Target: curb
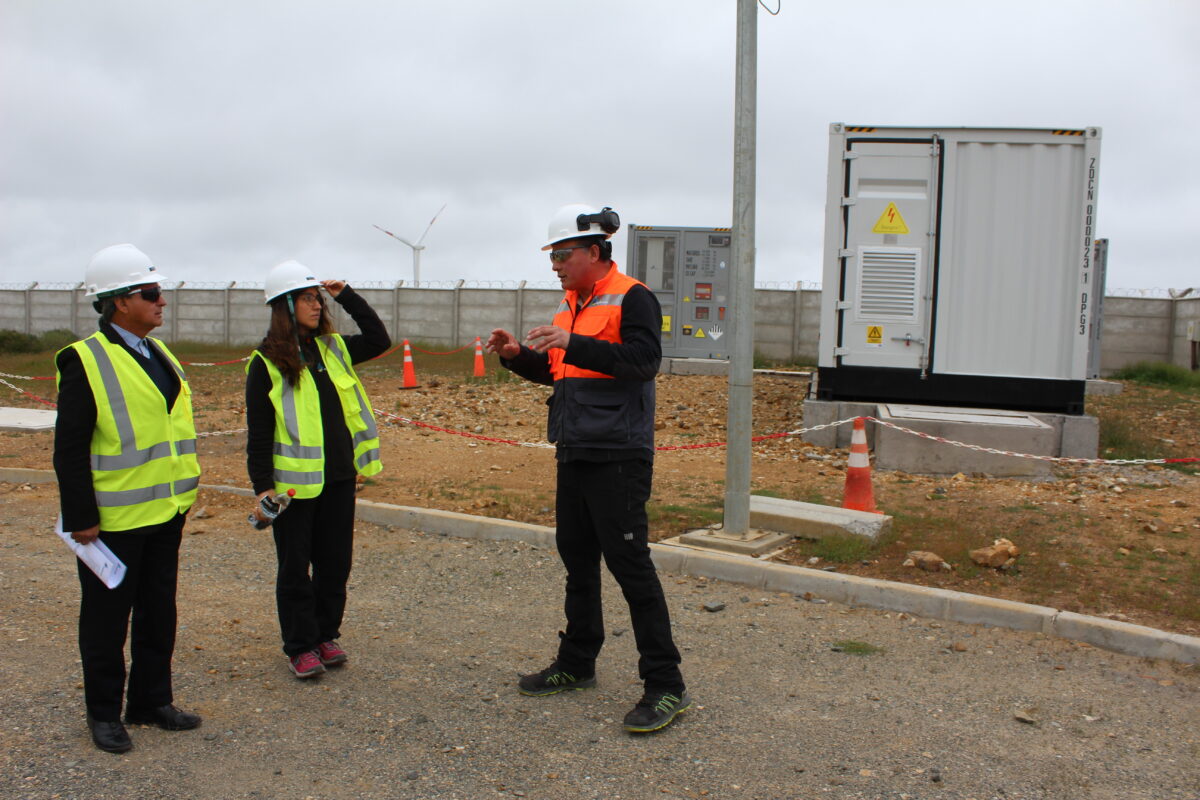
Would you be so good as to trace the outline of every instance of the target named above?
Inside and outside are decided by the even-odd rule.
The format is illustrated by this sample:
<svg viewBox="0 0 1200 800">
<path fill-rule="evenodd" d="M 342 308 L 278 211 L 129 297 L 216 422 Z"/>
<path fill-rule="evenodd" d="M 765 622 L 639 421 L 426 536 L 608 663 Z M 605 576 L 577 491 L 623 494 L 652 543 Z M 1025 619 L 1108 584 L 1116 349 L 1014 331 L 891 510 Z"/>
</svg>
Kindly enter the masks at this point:
<svg viewBox="0 0 1200 800">
<path fill-rule="evenodd" d="M 1103 618 L 956 591 L 822 571 L 809 568 L 761 561 L 755 558 L 656 543 L 651 545 L 652 559 L 659 570 L 728 581 L 770 591 L 812 594 L 837 603 L 913 614 L 920 617 L 1028 631 L 1078 641 L 1123 654 L 1195 664 L 1200 663 L 1200 638 Z M 516 540 L 551 549 L 555 544 L 554 528 L 439 510 L 357 500 L 356 517 L 368 522 L 469 539 Z M 56 483 L 53 470 L 0 468 L 0 482 Z M 251 490 L 239 487 L 203 484 L 199 488 L 252 497 Z"/>
</svg>

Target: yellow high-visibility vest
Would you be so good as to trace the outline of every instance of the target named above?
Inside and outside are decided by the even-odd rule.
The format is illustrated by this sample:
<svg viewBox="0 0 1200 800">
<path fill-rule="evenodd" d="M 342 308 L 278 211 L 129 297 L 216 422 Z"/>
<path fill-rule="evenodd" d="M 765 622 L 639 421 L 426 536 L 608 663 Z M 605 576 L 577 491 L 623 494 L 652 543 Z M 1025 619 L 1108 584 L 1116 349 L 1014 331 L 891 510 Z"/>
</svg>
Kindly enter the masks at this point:
<svg viewBox="0 0 1200 800">
<path fill-rule="evenodd" d="M 312 498 L 321 495 L 324 479 L 324 444 L 318 388 L 309 368 L 302 370 L 295 387 L 289 383 L 272 361 L 256 350 L 247 364 L 247 372 L 255 359 L 262 359 L 271 381 L 269 396 L 275 411 L 275 425 L 273 459 L 275 491 L 280 494 L 294 488 L 296 498 Z M 379 473 L 382 469 L 378 431 L 366 392 L 349 359 L 343 338 L 336 333 L 315 338 L 319 352 L 339 397 L 345 422 L 351 437 L 354 467 L 359 475 L 368 476 Z"/>
<path fill-rule="evenodd" d="M 196 438 L 189 385 L 181 365 L 161 341 L 146 337 L 148 345 L 159 353 L 179 377 L 180 389 L 173 408 L 168 411 L 163 393 L 129 352 L 99 332 L 70 346 L 79 356 L 95 401 L 97 416 L 90 449 L 93 486 L 100 516 L 101 531 L 121 531 L 165 522 L 190 508 L 196 500 L 200 469 L 196 454 Z"/>
</svg>

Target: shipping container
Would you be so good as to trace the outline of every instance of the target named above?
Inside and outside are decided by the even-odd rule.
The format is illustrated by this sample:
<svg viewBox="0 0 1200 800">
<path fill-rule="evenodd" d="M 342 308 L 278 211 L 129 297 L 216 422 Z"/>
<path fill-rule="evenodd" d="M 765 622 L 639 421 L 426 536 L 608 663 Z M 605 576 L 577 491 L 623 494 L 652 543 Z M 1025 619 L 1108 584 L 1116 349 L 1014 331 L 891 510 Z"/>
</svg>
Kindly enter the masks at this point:
<svg viewBox="0 0 1200 800">
<path fill-rule="evenodd" d="M 1082 414 L 1094 307 L 1099 299 L 1094 251 L 1101 129 L 1033 129 L 852 126 L 835 123 L 830 128 L 821 328 L 816 399 L 916 403 Z"/>
</svg>

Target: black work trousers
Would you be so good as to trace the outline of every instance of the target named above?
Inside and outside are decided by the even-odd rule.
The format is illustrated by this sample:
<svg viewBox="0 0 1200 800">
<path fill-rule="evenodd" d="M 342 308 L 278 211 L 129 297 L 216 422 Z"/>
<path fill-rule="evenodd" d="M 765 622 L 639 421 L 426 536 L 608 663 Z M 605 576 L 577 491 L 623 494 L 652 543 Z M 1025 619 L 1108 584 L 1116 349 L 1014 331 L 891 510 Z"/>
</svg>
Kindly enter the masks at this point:
<svg viewBox="0 0 1200 800">
<path fill-rule="evenodd" d="M 84 679 L 85 702 L 88 713 L 97 721 L 117 721 L 121 715 L 123 695 L 131 708 L 141 711 L 173 703 L 171 668 L 176 632 L 176 596 L 179 550 L 185 515 L 179 514 L 165 523 L 121 532 L 100 531 L 100 539 L 128 568 L 121 584 L 110 590 L 78 559 L 77 563 L 81 592 L 79 623 L 79 643 Z M 127 695 L 125 649 L 127 634 L 131 640 Z"/>
<path fill-rule="evenodd" d="M 274 522 L 273 530 L 278 562 L 276 596 L 284 652 L 289 656 L 315 649 L 318 644 L 339 638 L 346 603 L 348 578 L 351 572 L 355 499 L 355 479 L 325 483 L 320 495 L 314 498 L 293 500 Z"/>
<path fill-rule="evenodd" d="M 639 655 L 639 673 L 647 691 L 667 691 L 680 694 L 684 689 L 679 652 L 673 641 L 667 604 L 650 553 L 645 505 L 651 493 L 652 463 L 644 459 L 609 462 L 568 461 L 557 464 L 556 546 L 567 572 L 565 601 L 566 631 L 561 633 L 557 663 L 562 669 L 581 675 L 591 675 L 605 637 L 602 609 L 600 563 L 602 557 L 619 585 L 627 602 Z"/>
</svg>

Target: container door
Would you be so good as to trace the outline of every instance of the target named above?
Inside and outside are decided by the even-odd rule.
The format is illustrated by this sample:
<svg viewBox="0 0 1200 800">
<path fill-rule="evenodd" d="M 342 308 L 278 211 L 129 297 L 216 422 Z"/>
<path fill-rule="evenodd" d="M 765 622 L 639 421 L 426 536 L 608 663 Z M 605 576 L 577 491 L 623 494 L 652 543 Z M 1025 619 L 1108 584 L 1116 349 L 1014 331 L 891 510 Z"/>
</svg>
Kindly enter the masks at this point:
<svg viewBox="0 0 1200 800">
<path fill-rule="evenodd" d="M 661 340 L 663 356 L 678 356 L 677 349 L 678 316 L 676 286 L 678 262 L 679 236 L 678 232 L 643 231 L 637 230 L 635 249 L 631 248 L 631 259 L 634 263 L 628 266 L 633 276 L 647 285 L 658 298 L 663 316 Z"/>
<path fill-rule="evenodd" d="M 937 232 L 936 199 L 941 166 L 940 149 L 937 139 L 899 142 L 853 140 L 845 159 L 847 195 L 844 199 L 844 245 L 840 255 L 844 269 L 838 307 L 838 365 L 926 370 L 929 366 L 932 280 Z"/>
</svg>

